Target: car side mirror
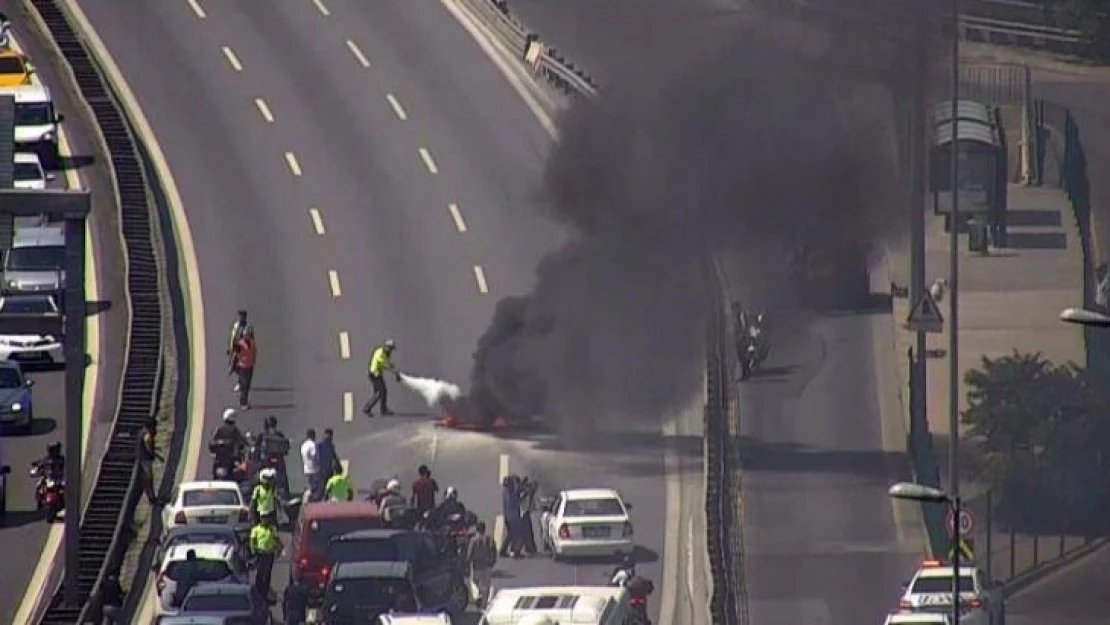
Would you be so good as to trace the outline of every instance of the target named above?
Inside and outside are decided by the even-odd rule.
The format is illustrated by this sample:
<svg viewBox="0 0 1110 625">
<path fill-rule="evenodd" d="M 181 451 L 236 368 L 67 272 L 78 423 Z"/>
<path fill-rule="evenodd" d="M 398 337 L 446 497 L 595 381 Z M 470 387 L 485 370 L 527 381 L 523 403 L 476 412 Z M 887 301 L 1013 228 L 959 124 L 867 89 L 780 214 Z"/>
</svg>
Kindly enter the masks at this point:
<svg viewBox="0 0 1110 625">
<path fill-rule="evenodd" d="M 910 583 L 909 581 L 904 581 L 901 583 L 901 587 L 903 591 L 908 590 Z"/>
<path fill-rule="evenodd" d="M 633 505 L 631 503 L 625 502 L 624 501 L 624 505 L 626 509 L 627 510 L 631 510 L 633 509 Z"/>
<path fill-rule="evenodd" d="M 64 114 L 57 114 L 55 118 L 55 123 L 61 123 L 65 121 L 65 117 Z"/>
<path fill-rule="evenodd" d="M 24 384 L 28 387 L 33 387 L 35 384 L 35 380 L 31 379 L 27 379 Z"/>
</svg>

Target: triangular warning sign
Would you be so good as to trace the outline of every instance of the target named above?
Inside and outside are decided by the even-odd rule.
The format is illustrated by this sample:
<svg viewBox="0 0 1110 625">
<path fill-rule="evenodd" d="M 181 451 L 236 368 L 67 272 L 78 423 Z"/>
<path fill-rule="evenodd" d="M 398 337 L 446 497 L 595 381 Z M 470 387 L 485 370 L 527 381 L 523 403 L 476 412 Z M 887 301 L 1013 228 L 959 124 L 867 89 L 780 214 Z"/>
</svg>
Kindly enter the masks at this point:
<svg viewBox="0 0 1110 625">
<path fill-rule="evenodd" d="M 959 546 L 960 558 L 963 563 L 970 563 L 974 561 L 974 547 L 972 541 L 969 539 L 961 539 Z M 948 553 L 949 561 L 955 560 L 955 554 L 954 547 L 950 548 Z"/>
<path fill-rule="evenodd" d="M 935 300 L 930 292 L 926 290 L 913 308 L 907 320 L 906 325 L 910 330 L 922 332 L 938 333 L 943 330 L 944 319 Z"/>
</svg>

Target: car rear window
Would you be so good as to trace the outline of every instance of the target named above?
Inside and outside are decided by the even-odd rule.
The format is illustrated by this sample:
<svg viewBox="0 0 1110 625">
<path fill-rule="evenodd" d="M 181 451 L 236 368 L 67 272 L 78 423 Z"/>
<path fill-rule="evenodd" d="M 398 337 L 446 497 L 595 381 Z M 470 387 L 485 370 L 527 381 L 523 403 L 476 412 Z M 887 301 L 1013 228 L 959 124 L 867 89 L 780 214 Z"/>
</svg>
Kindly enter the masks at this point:
<svg viewBox="0 0 1110 625">
<path fill-rule="evenodd" d="M 382 529 L 382 521 L 379 515 L 372 517 L 361 517 L 334 519 L 321 519 L 310 521 L 307 528 L 309 550 L 314 553 L 325 554 L 332 538 L 344 534 L 361 530 Z"/>
<path fill-rule="evenodd" d="M 601 499 L 587 499 L 568 501 L 563 514 L 568 517 L 609 516 L 623 516 L 625 512 L 619 501 L 614 498 L 605 498 Z"/>
<path fill-rule="evenodd" d="M 328 587 L 325 600 L 329 605 L 338 605 L 352 607 L 362 607 L 389 606 L 393 605 L 393 597 L 402 594 L 412 596 L 413 590 L 411 585 L 407 580 L 393 579 L 356 578 L 333 581 Z"/>
<path fill-rule="evenodd" d="M 241 500 L 238 492 L 230 489 L 205 489 L 201 490 L 193 490 L 185 491 L 183 495 L 183 507 L 230 506 L 236 506 L 241 505 Z"/>
<path fill-rule="evenodd" d="M 911 594 L 943 593 L 952 591 L 952 578 L 949 576 L 931 577 L 919 577 L 914 580 L 911 590 Z M 975 591 L 973 580 L 971 576 L 960 575 L 960 592 L 966 593 Z"/>
<path fill-rule="evenodd" d="M 226 562 L 218 560 L 197 559 L 193 564 L 196 568 L 196 581 L 201 582 L 216 582 L 232 577 L 232 571 Z M 168 563 L 164 575 L 171 580 L 177 581 L 180 574 L 190 566 L 184 559 Z"/>
<path fill-rule="evenodd" d="M 3 57 L 0 57 L 0 74 L 21 74 L 25 73 L 25 65 L 20 58 L 12 56 L 7 56 Z"/>
<path fill-rule="evenodd" d="M 174 536 L 167 541 L 165 549 L 167 550 L 172 547 L 191 544 L 217 544 L 235 546 L 235 540 L 226 534 L 186 533 Z"/>
<path fill-rule="evenodd" d="M 246 594 L 195 594 L 188 596 L 182 605 L 182 612 L 249 612 L 253 610 L 250 599 Z"/>
</svg>

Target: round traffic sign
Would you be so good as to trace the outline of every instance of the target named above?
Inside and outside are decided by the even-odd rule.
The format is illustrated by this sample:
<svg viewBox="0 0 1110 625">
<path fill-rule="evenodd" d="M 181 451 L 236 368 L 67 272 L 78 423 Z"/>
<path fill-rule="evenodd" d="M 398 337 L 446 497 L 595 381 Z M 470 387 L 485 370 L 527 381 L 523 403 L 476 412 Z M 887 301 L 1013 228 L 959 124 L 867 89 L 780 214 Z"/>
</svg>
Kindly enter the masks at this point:
<svg viewBox="0 0 1110 625">
<path fill-rule="evenodd" d="M 961 536 L 966 536 L 970 535 L 974 528 L 974 518 L 971 512 L 967 510 L 961 510 L 959 516 L 959 532 Z M 954 511 L 950 509 L 947 514 L 946 519 L 946 524 L 947 530 L 950 536 L 955 534 L 956 529 L 955 524 L 955 515 Z"/>
</svg>

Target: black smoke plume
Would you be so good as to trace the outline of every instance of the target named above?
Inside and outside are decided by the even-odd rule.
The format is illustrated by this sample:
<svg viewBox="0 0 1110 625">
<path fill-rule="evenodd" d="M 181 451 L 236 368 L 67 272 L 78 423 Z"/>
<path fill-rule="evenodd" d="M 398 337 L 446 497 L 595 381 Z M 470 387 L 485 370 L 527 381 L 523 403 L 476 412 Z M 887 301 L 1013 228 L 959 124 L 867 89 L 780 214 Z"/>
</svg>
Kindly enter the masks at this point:
<svg viewBox="0 0 1110 625">
<path fill-rule="evenodd" d="M 544 210 L 571 231 L 570 241 L 541 261 L 532 293 L 502 300 L 475 351 L 469 399 L 478 415 L 544 416 L 568 432 L 596 422 L 599 418 L 654 419 L 687 403 L 701 383 L 709 281 L 703 270 L 705 258 L 720 250 L 740 250 L 753 276 L 765 275 L 762 297 L 772 299 L 789 292 L 786 256 L 803 230 L 869 247 L 893 222 L 898 202 L 891 190 L 897 182 L 891 101 L 873 84 L 844 71 L 844 59 L 831 59 L 828 49 L 815 57 L 747 30 L 729 33 L 718 46 L 700 42 L 666 77 L 651 84 L 610 85 L 600 99 L 577 104 L 561 121 L 561 140 L 549 160 L 543 186 Z"/>
</svg>

